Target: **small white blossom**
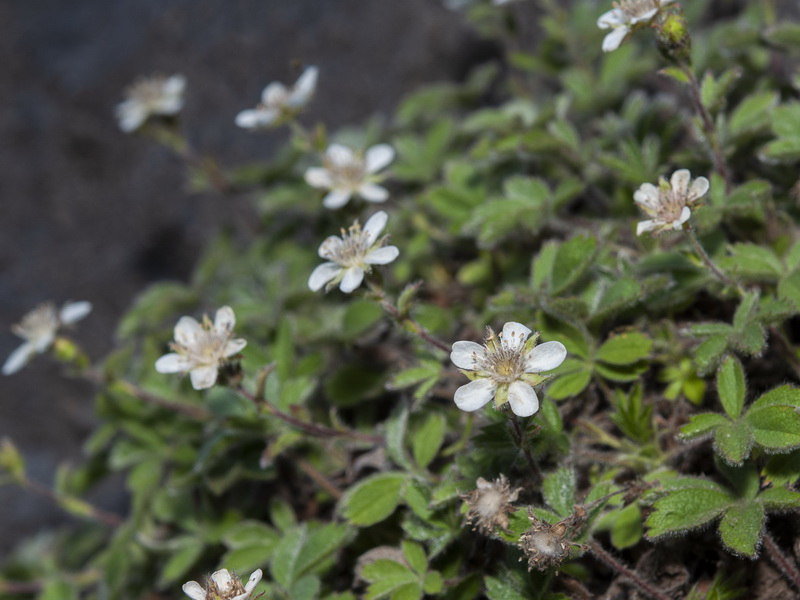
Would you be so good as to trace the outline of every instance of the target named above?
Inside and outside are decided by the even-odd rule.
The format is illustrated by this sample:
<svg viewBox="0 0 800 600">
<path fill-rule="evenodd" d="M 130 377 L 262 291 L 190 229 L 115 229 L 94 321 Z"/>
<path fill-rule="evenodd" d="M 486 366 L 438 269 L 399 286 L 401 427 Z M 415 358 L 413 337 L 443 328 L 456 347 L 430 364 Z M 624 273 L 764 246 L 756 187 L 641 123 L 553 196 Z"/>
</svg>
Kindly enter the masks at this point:
<svg viewBox="0 0 800 600">
<path fill-rule="evenodd" d="M 262 570 L 259 569 L 252 573 L 246 585 L 242 585 L 240 579 L 226 569 L 222 569 L 213 573 L 207 581 L 205 588 L 195 581 L 189 581 L 181 587 L 184 593 L 193 600 L 248 600 L 263 576 Z"/>
<path fill-rule="evenodd" d="M 494 398 L 496 409 L 508 402 L 515 415 L 526 417 L 533 415 L 539 408 L 538 398 L 532 386 L 541 383 L 547 377 L 535 374 L 554 369 L 563 362 L 567 354 L 565 346 L 559 342 L 554 341 L 536 345 L 538 333 L 528 340 L 531 330 L 520 323 L 507 322 L 498 338 L 490 327 L 483 346 L 471 341 L 458 341 L 452 345 L 451 360 L 466 375 L 473 381 L 457 389 L 454 399 L 459 409 L 469 412 L 478 410 Z"/>
<path fill-rule="evenodd" d="M 206 315 L 201 323 L 191 317 L 185 316 L 180 319 L 174 329 L 174 342 L 169 346 L 175 351 L 159 358 L 154 365 L 159 373 L 189 373 L 193 388 L 197 390 L 210 388 L 216 383 L 219 367 L 227 362 L 229 358 L 240 352 L 246 345 L 246 339 L 233 339 L 233 328 L 235 324 L 235 316 L 233 310 L 226 305 L 217 310 L 213 324 Z"/>
<path fill-rule="evenodd" d="M 8 357 L 2 368 L 2 374 L 10 375 L 20 370 L 35 354 L 45 352 L 54 342 L 57 332 L 62 326 L 71 324 L 85 317 L 92 309 L 91 303 L 86 301 L 66 303 L 59 312 L 53 303 L 44 303 L 25 315 L 19 323 L 12 326 L 10 331 L 26 341 Z"/>
<path fill-rule="evenodd" d="M 330 236 L 321 245 L 318 252 L 320 257 L 328 261 L 316 267 L 309 278 L 308 284 L 310 289 L 315 292 L 326 285 L 326 291 L 338 284 L 342 292 L 349 293 L 355 290 L 363 280 L 365 272 L 370 272 L 372 265 L 385 265 L 395 260 L 400 253 L 396 246 L 385 246 L 386 236 L 379 239 L 388 219 L 387 212 L 380 211 L 368 218 L 363 229 L 357 221 L 346 231 L 342 228 L 342 237 Z"/>
<path fill-rule="evenodd" d="M 323 205 L 330 209 L 338 209 L 348 203 L 352 195 L 356 194 L 368 201 L 378 203 L 385 202 L 389 195 L 387 190 L 376 183 L 382 179 L 377 173 L 391 163 L 395 154 L 391 145 L 381 144 L 370 147 L 364 154 L 357 153 L 342 144 L 332 144 L 328 148 L 323 159 L 323 167 L 313 167 L 306 170 L 305 177 L 306 182 L 313 187 L 330 190 L 323 200 Z"/>
<path fill-rule="evenodd" d="M 124 132 L 129 133 L 139 128 L 152 116 L 168 116 L 177 114 L 183 107 L 186 80 L 183 75 L 178 74 L 168 77 L 157 75 L 147 78 L 141 78 L 125 90 L 126 99 L 116 107 L 116 114 L 120 128 Z"/>
<path fill-rule="evenodd" d="M 609 52 L 617 49 L 630 31 L 639 23 L 649 22 L 658 12 L 660 6 L 665 6 L 674 0 L 635 0 L 619 0 L 613 3 L 614 8 L 600 16 L 597 22 L 598 27 L 602 29 L 612 29 L 605 37 L 602 46 L 603 52 Z"/>
<path fill-rule="evenodd" d="M 278 126 L 299 113 L 310 101 L 316 89 L 318 74 L 318 68 L 310 65 L 301 75 L 293 86 L 289 88 L 279 82 L 272 82 L 263 90 L 260 103 L 256 108 L 242 111 L 236 116 L 236 124 L 240 127 L 248 129 L 257 129 Z"/>
<path fill-rule="evenodd" d="M 710 185 L 708 180 L 704 177 L 699 177 L 692 182 L 690 170 L 682 169 L 673 173 L 669 182 L 662 177 L 659 182 L 659 187 L 649 183 L 642 184 L 634 194 L 634 200 L 650 219 L 637 223 L 637 236 L 648 231 L 656 233 L 671 229 L 678 231 L 691 216 L 691 207 L 708 192 Z"/>
</svg>

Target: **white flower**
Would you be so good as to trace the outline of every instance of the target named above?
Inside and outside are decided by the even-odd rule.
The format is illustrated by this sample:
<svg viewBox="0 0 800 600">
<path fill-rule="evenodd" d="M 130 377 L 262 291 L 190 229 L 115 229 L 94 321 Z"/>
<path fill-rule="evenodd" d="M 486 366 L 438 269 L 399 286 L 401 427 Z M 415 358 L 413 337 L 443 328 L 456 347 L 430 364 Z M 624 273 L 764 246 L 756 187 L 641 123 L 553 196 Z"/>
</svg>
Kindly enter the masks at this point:
<svg viewBox="0 0 800 600">
<path fill-rule="evenodd" d="M 396 246 L 385 246 L 386 236 L 381 239 L 377 238 L 384 228 L 388 219 L 387 212 L 379 211 L 369 218 L 362 229 L 357 221 L 346 231 L 342 228 L 342 237 L 330 236 L 321 245 L 318 252 L 320 257 L 328 261 L 316 267 L 309 278 L 308 284 L 310 289 L 316 292 L 327 284 L 326 291 L 339 283 L 341 292 L 350 293 L 361 284 L 365 273 L 371 270 L 372 265 L 385 265 L 395 260 L 400 253 Z"/>
<path fill-rule="evenodd" d="M 516 322 L 507 322 L 498 338 L 489 327 L 484 346 L 470 341 L 458 341 L 452 345 L 451 360 L 466 375 L 473 381 L 457 389 L 454 399 L 459 409 L 469 412 L 478 410 L 494 398 L 496 409 L 508 402 L 515 415 L 526 417 L 533 415 L 539 409 L 539 401 L 532 386 L 542 382 L 548 377 L 535 374 L 554 369 L 563 362 L 567 354 L 565 346 L 555 341 L 536 345 L 538 334 L 529 339 L 530 329 Z"/>
<path fill-rule="evenodd" d="M 193 600 L 248 600 L 263 576 L 262 570 L 259 569 L 252 573 L 246 585 L 242 586 L 240 579 L 226 569 L 222 569 L 213 573 L 207 581 L 205 589 L 195 581 L 189 581 L 181 587 L 184 593 Z"/>
<path fill-rule="evenodd" d="M 294 116 L 308 104 L 315 92 L 318 75 L 318 68 L 312 65 L 304 71 L 292 87 L 288 88 L 279 82 L 272 82 L 263 90 L 260 103 L 256 108 L 242 111 L 236 116 L 236 124 L 241 128 L 254 129 L 278 126 Z"/>
<path fill-rule="evenodd" d="M 184 75 L 177 74 L 170 77 L 159 75 L 140 79 L 125 90 L 126 99 L 116 107 L 116 114 L 121 130 L 128 133 L 138 129 L 150 116 L 168 116 L 176 114 L 182 109 L 184 102 L 184 93 L 186 82 Z"/>
<path fill-rule="evenodd" d="M 2 374 L 10 375 L 20 370 L 35 354 L 44 352 L 51 346 L 55 339 L 58 331 L 62 326 L 71 324 L 85 317 L 92 310 L 91 302 L 82 301 L 66 303 L 59 312 L 53 303 L 44 303 L 25 315 L 20 323 L 13 325 L 11 331 L 26 341 L 7 358 L 2 368 Z"/>
<path fill-rule="evenodd" d="M 634 200 L 651 219 L 639 222 L 637 226 L 637 236 L 647 231 L 657 233 L 670 229 L 679 230 L 691 215 L 691 207 L 708 192 L 710 185 L 708 180 L 704 177 L 699 177 L 692 182 L 690 170 L 682 169 L 673 173 L 669 183 L 662 176 L 658 187 L 649 183 L 642 184 L 634 194 Z"/>
<path fill-rule="evenodd" d="M 229 306 L 224 306 L 216 312 L 213 324 L 208 317 L 204 317 L 202 324 L 193 318 L 187 316 L 181 317 L 174 329 L 174 342 L 169 346 L 175 351 L 159 358 L 154 365 L 159 373 L 189 373 L 193 389 L 200 390 L 212 387 L 217 379 L 219 367 L 228 361 L 226 360 L 241 351 L 246 345 L 246 339 L 232 339 L 235 316 L 233 310 Z"/>
<path fill-rule="evenodd" d="M 598 27 L 602 29 L 611 29 L 612 31 L 605 36 L 602 46 L 603 52 L 609 52 L 617 49 L 627 35 L 637 24 L 650 21 L 659 11 L 659 6 L 665 6 L 674 0 L 634 0 L 619 0 L 613 3 L 614 8 L 600 16 L 597 22 Z"/>
<path fill-rule="evenodd" d="M 382 178 L 375 173 L 386 167 L 394 158 L 394 150 L 390 145 L 382 144 L 372 146 L 362 155 L 341 144 L 332 144 L 328 148 L 323 159 L 323 167 L 313 167 L 306 170 L 305 177 L 306 182 L 313 187 L 331 190 L 322 201 L 325 207 L 331 209 L 337 209 L 347 204 L 353 194 L 357 194 L 369 202 L 385 202 L 389 195 L 386 189 L 376 184 Z"/>
</svg>

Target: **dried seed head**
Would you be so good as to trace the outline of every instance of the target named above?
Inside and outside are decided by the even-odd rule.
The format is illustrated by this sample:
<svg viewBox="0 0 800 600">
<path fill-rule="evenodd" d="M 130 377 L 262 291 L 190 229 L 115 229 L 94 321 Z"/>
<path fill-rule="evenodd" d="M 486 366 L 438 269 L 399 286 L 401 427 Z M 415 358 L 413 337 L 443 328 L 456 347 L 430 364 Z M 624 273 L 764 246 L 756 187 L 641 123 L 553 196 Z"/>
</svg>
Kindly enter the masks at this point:
<svg viewBox="0 0 800 600">
<path fill-rule="evenodd" d="M 460 496 L 468 504 L 469 509 L 466 515 L 466 522 L 473 525 L 473 530 L 477 529 L 485 535 L 491 535 L 498 528 L 507 529 L 509 524 L 508 514 L 514 510 L 512 503 L 516 501 L 522 488 L 511 489 L 507 478 L 502 473 L 499 478 L 491 482 L 479 477 L 476 483 L 477 488 L 471 492 Z"/>
<path fill-rule="evenodd" d="M 539 519 L 529 510 L 529 518 L 532 526 L 519 538 L 519 545 L 525 554 L 529 565 L 528 571 L 535 568 L 541 571 L 545 571 L 552 567 L 558 567 L 568 557 L 570 548 L 574 546 L 581 546 L 571 539 L 576 527 L 585 521 L 586 513 L 583 508 L 577 507 L 574 514 L 553 525 Z"/>
</svg>

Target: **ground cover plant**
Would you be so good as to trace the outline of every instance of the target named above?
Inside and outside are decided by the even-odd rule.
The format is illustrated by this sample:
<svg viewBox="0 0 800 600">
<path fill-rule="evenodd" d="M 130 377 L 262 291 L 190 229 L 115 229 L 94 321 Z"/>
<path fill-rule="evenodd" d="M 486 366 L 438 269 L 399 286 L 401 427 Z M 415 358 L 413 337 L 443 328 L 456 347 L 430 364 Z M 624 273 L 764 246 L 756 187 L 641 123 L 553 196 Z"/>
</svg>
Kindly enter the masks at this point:
<svg viewBox="0 0 800 600">
<path fill-rule="evenodd" d="M 501 51 L 502 59 L 478 66 L 463 83 L 431 85 L 400 100 L 396 114 L 332 132 L 303 118 L 323 71 L 307 65 L 293 84 L 269 83 L 256 107 L 244 108 L 232 125 L 288 140 L 274 160 L 234 167 L 198 154 L 190 145 L 179 113 L 192 84 L 179 74 L 144 79 L 130 88 L 117 113 L 122 130 L 168 145 L 186 163 L 189 184 L 230 204 L 233 224 L 210 242 L 189 283 L 164 282 L 145 289 L 116 329 L 117 349 L 107 357 L 86 357 L 73 328 L 91 321 L 91 300 L 38 306 L 12 330 L 25 341 L 1 368 L 9 376 L 45 352 L 63 364 L 65 374 L 97 383 L 96 411 L 101 423 L 86 444 L 86 463 L 62 469 L 53 483 L 32 480 L 11 438 L 0 444 L 2 481 L 45 495 L 76 517 L 75 525 L 22 545 L 1 569 L 0 596 L 7 598 L 369 599 L 682 598 L 792 598 L 800 591 L 798 523 L 800 464 L 800 231 L 795 223 L 800 199 L 800 26 L 779 2 L 641 1 L 450 2 L 455 18 L 466 18 Z M 123 473 L 131 506 L 117 515 L 84 500 L 93 485 Z"/>
</svg>

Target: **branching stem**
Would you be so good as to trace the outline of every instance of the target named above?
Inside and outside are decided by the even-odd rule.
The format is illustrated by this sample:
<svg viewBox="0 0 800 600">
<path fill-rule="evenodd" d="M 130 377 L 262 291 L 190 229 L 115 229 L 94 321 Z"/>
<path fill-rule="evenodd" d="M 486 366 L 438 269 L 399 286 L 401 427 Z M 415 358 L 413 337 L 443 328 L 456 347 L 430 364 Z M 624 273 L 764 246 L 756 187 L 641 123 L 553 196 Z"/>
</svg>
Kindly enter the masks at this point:
<svg viewBox="0 0 800 600">
<path fill-rule="evenodd" d="M 656 600 L 672 600 L 667 594 L 658 589 L 638 575 L 635 571 L 630 569 L 623 564 L 606 551 L 598 541 L 592 540 L 589 546 L 593 554 L 610 568 L 615 571 L 635 585 L 642 593 Z"/>
</svg>

